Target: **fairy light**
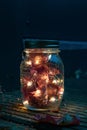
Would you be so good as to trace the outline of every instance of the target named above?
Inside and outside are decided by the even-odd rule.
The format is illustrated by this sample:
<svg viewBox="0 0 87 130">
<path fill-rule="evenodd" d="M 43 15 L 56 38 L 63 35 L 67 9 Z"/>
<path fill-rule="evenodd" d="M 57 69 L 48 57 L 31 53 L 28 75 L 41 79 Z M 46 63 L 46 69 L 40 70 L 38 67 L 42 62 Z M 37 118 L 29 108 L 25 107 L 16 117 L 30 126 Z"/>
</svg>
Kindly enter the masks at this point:
<svg viewBox="0 0 87 130">
<path fill-rule="evenodd" d="M 41 61 L 37 60 L 35 62 L 36 65 L 40 63 L 39 62 Z"/>
<path fill-rule="evenodd" d="M 30 61 L 26 61 L 26 65 L 32 65 L 32 61 L 28 60 Z"/>
<path fill-rule="evenodd" d="M 56 81 L 59 83 L 61 83 L 61 80 L 59 79 Z"/>
<path fill-rule="evenodd" d="M 56 98 L 55 97 L 51 97 L 49 101 L 51 102 L 55 102 L 56 100 Z"/>
<path fill-rule="evenodd" d="M 36 56 L 35 59 L 35 63 L 33 63 L 37 65 L 40 64 L 42 60 L 41 56 Z"/>
<path fill-rule="evenodd" d="M 48 74 L 53 75 L 53 72 L 51 71 L 48 72 L 50 73 Z"/>
<path fill-rule="evenodd" d="M 28 87 L 32 86 L 33 82 L 32 84 L 32 81 L 28 81 L 27 85 Z"/>
<path fill-rule="evenodd" d="M 46 81 L 47 84 L 49 82 L 49 78 L 47 78 Z"/>
<path fill-rule="evenodd" d="M 41 95 L 41 90 L 37 89 L 36 91 L 32 92 L 34 97 L 40 97 Z"/>
<path fill-rule="evenodd" d="M 60 88 L 59 93 L 59 94 L 63 95 L 64 91 L 64 88 Z"/>
<path fill-rule="evenodd" d="M 37 76 L 37 73 L 34 73 L 33 76 Z"/>
<path fill-rule="evenodd" d="M 26 49 L 24 52 L 27 54 L 29 54 L 29 50 Z"/>
<path fill-rule="evenodd" d="M 62 78 L 60 82 L 63 83 L 63 79 Z"/>
<path fill-rule="evenodd" d="M 23 105 L 25 105 L 25 106 L 29 104 L 28 101 L 28 100 L 24 101 L 23 100 Z"/>
<path fill-rule="evenodd" d="M 58 84 L 63 83 L 63 79 L 59 80 L 61 79 L 56 80 L 55 78 L 52 82 L 54 84 Z"/>
<path fill-rule="evenodd" d="M 57 84 L 57 80 L 54 79 L 52 83 L 55 84 Z"/>
<path fill-rule="evenodd" d="M 48 95 L 46 95 L 45 97 L 46 101 L 48 99 Z"/>
</svg>

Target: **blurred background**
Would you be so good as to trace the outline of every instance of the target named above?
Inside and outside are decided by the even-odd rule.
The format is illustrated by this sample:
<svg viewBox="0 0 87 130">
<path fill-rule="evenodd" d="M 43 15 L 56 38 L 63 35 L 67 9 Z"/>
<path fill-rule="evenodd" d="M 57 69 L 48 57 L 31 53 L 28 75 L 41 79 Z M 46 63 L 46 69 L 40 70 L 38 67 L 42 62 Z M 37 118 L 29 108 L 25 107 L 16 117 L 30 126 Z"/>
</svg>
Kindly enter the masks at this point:
<svg viewBox="0 0 87 130">
<path fill-rule="evenodd" d="M 65 68 L 65 78 L 72 78 L 72 77 L 76 78 L 76 74 L 79 74 L 81 78 L 87 78 L 87 43 L 86 45 L 87 39 L 87 0 L 34 0 L 0 0 L 0 85 L 3 86 L 3 90 L 9 90 L 20 89 L 20 83 L 19 81 L 20 71 L 21 53 L 22 55 L 23 46 L 22 42 L 23 38 L 51 39 L 55 40 L 64 41 L 69 41 L 67 45 L 66 43 L 68 42 L 63 43 L 63 46 L 61 43 L 61 50 L 62 50 L 60 54 L 63 60 Z M 75 41 L 75 45 L 71 44 Z M 77 45 L 77 42 L 81 44 Z M 80 46 L 81 47 L 76 47 L 76 46 Z"/>
</svg>

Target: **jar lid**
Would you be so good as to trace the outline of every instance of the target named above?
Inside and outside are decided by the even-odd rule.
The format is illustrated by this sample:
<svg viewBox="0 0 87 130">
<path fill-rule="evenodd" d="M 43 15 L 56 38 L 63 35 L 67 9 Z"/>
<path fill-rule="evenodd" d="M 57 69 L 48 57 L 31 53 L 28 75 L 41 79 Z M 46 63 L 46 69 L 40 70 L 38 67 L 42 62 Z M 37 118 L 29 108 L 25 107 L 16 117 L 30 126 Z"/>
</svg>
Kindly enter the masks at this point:
<svg viewBox="0 0 87 130">
<path fill-rule="evenodd" d="M 33 39 L 25 39 L 23 40 L 24 48 L 58 48 L 59 46 L 59 42 L 56 40 L 47 40 Z"/>
</svg>

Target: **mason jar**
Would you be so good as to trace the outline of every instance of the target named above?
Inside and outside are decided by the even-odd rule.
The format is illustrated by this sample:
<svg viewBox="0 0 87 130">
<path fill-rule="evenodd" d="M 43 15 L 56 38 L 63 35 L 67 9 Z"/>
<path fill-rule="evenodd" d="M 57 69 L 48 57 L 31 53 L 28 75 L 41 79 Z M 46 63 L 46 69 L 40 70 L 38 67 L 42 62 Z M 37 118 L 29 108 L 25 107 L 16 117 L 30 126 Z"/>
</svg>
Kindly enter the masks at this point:
<svg viewBox="0 0 87 130">
<path fill-rule="evenodd" d="M 49 110 L 53 111 L 58 110 L 59 107 L 64 93 L 64 68 L 63 63 L 59 55 L 60 50 L 59 49 L 59 45 L 58 41 L 54 40 L 45 40 L 29 39 L 25 39 L 24 42 L 24 49 L 22 55 L 22 61 L 20 67 L 20 76 L 21 90 L 23 103 L 25 107 L 31 110 L 40 111 L 45 111 Z"/>
</svg>

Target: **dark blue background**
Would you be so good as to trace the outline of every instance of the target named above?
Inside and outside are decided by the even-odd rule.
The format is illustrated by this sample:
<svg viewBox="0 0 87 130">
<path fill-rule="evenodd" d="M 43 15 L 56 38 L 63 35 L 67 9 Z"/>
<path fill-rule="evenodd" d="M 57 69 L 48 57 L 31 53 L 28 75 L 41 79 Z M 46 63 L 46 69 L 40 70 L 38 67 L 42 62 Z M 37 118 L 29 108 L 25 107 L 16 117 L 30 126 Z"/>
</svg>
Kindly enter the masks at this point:
<svg viewBox="0 0 87 130">
<path fill-rule="evenodd" d="M 23 49 L 22 43 L 22 39 L 26 37 L 31 38 L 52 39 L 60 40 L 81 41 L 87 41 L 87 0 L 13 0 L 0 0 L 0 78 L 1 84 L 6 87 L 6 86 L 15 88 L 15 87 L 19 86 L 19 67 L 21 59 L 21 53 Z M 73 54 L 70 52 L 66 54 L 66 52 L 61 54 L 64 60 L 64 63 L 68 72 L 68 63 L 70 63 L 71 69 L 72 70 L 76 68 L 78 68 L 78 64 L 82 64 L 83 68 L 85 68 L 84 65 L 85 57 L 83 62 L 81 59 L 83 59 L 84 55 L 86 56 L 86 52 L 81 52 L 79 51 L 76 58 L 75 56 L 77 52 Z M 70 53 L 73 55 L 71 59 L 75 58 L 75 63 L 71 62 L 70 55 Z M 77 59 L 79 59 L 79 61 L 77 64 Z M 74 65 L 75 67 L 72 66 Z"/>
</svg>

